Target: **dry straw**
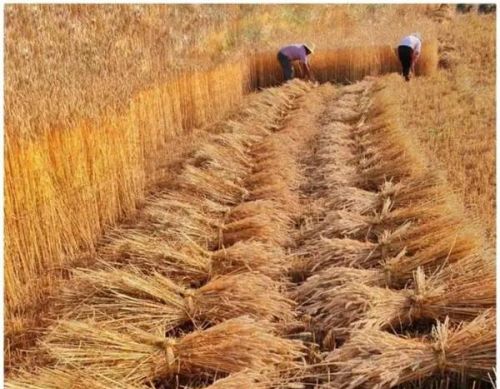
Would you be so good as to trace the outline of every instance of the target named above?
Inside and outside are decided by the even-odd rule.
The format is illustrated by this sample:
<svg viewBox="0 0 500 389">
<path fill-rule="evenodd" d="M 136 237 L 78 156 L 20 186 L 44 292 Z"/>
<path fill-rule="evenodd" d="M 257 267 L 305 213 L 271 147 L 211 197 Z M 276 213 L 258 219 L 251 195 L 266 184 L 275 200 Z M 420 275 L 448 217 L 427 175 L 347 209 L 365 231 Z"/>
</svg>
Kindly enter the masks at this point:
<svg viewBox="0 0 500 389">
<path fill-rule="evenodd" d="M 152 387 L 140 384 L 131 384 L 120 382 L 120 380 L 114 380 L 101 376 L 94 375 L 92 371 L 80 368 L 78 369 L 57 368 L 48 368 L 38 369 L 33 373 L 24 373 L 14 379 L 7 381 L 5 385 L 6 389 L 91 389 L 147 389 Z"/>
<path fill-rule="evenodd" d="M 214 171 L 197 168 L 191 165 L 187 165 L 183 173 L 179 178 L 179 185 L 183 188 L 202 197 L 206 196 L 213 201 L 229 205 L 235 205 L 242 201 L 249 194 L 245 188 L 229 178 L 227 173 L 220 171 Z"/>
<path fill-rule="evenodd" d="M 63 299 L 67 308 L 73 311 L 67 318 L 85 319 L 90 318 L 102 323 L 107 328 L 119 331 L 134 328 L 149 332 L 158 331 L 160 335 L 188 323 L 200 328 L 210 324 L 215 324 L 244 315 L 248 315 L 256 319 L 262 319 L 283 324 L 295 321 L 292 309 L 293 303 L 281 294 L 282 285 L 259 273 L 245 273 L 216 277 L 198 289 L 191 289 L 175 283 L 168 278 L 157 273 L 149 275 L 141 273 L 136 269 L 110 269 L 106 270 L 82 270 L 76 271 L 70 287 L 63 291 Z"/>
<path fill-rule="evenodd" d="M 224 215 L 230 208 L 210 200 L 197 197 L 181 191 L 167 194 L 150 200 L 137 218 L 130 224 L 134 229 L 152 236 L 161 236 L 166 240 L 173 242 L 185 236 L 201 245 L 205 245 L 217 239 L 218 234 Z M 108 233 L 108 240 L 114 245 L 113 241 L 127 240 L 128 230 L 122 228 Z"/>
<path fill-rule="evenodd" d="M 444 186 L 442 179 L 429 172 L 420 177 L 412 179 L 407 179 L 398 182 L 386 181 L 378 188 L 377 192 L 369 191 L 355 187 L 341 187 L 332 189 L 327 198 L 325 204 L 325 208 L 332 210 L 343 210 L 364 215 L 374 211 L 380 211 L 384 204 L 385 200 L 389 198 L 393 204 L 393 207 L 402 208 L 406 208 L 420 202 L 437 201 L 442 202 L 444 199 L 442 195 L 450 190 Z"/>
<path fill-rule="evenodd" d="M 229 375 L 228 377 L 218 380 L 211 385 L 206 387 L 205 389 L 240 389 L 244 388 L 255 389 L 268 389 L 273 386 L 271 386 L 271 380 L 267 379 L 267 375 L 265 376 L 256 372 L 250 370 L 246 370 L 241 372 Z"/>
<path fill-rule="evenodd" d="M 103 256 L 105 263 L 112 263 L 118 266 L 128 264 L 135 266 L 149 272 L 157 272 L 182 282 L 197 283 L 203 283 L 214 275 L 222 275 L 237 271 L 250 270 L 257 271 L 275 278 L 284 270 L 284 255 L 280 248 L 269 242 L 257 241 L 237 242 L 229 247 L 224 247 L 216 251 L 209 251 L 184 236 L 178 236 L 178 241 L 172 243 L 162 237 L 156 237 L 135 231 L 129 231 L 122 239 L 112 242 L 103 249 Z M 252 226 L 261 225 L 269 236 L 272 221 L 267 219 Z M 239 228 L 240 234 L 249 233 Z"/>
<path fill-rule="evenodd" d="M 412 289 L 394 290 L 349 282 L 342 285 L 318 292 L 301 307 L 302 311 L 312 316 L 316 327 L 331 330 L 333 335 L 337 338 L 344 338 L 349 335 L 353 328 L 368 328 L 386 329 L 390 328 L 401 329 L 422 319 L 443 319 L 448 316 L 451 321 L 455 323 L 471 320 L 486 309 L 494 307 L 496 298 L 495 287 L 495 272 L 492 266 L 487 267 L 483 261 L 483 268 L 470 268 L 471 272 L 459 274 L 455 272 L 453 277 L 439 273 L 427 278 L 420 269 L 416 273 Z"/>
<path fill-rule="evenodd" d="M 60 321 L 44 342 L 44 347 L 63 365 L 83 366 L 90 369 L 96 374 L 127 383 L 149 382 L 156 379 L 167 378 L 173 374 L 188 376 L 201 373 L 235 373 L 247 368 L 259 372 L 298 367 L 298 358 L 302 357 L 302 347 L 299 342 L 280 338 L 271 333 L 269 323 L 264 321 L 256 321 L 247 317 L 243 317 L 229 320 L 206 330 L 193 332 L 181 338 L 167 338 L 144 333 L 129 335 L 108 330 L 93 322 Z"/>
<path fill-rule="evenodd" d="M 233 209 L 229 214 L 227 221 L 224 225 L 221 230 L 222 237 L 221 242 L 224 247 L 230 246 L 237 242 L 247 240 L 253 240 L 272 243 L 281 246 L 286 244 L 289 240 L 288 229 L 291 223 L 289 216 L 277 204 L 272 201 L 266 200 L 256 200 L 243 203 Z"/>
<path fill-rule="evenodd" d="M 353 388 L 384 388 L 417 381 L 435 374 L 456 373 L 477 378 L 489 382 L 496 360 L 495 344 L 496 340 L 496 315 L 494 310 L 488 310 L 472 321 L 452 328 L 447 320 L 433 328 L 431 340 L 406 338 L 375 330 L 359 330 L 340 348 L 334 351 L 326 359 L 335 372 L 331 377 L 332 387 Z"/>
</svg>

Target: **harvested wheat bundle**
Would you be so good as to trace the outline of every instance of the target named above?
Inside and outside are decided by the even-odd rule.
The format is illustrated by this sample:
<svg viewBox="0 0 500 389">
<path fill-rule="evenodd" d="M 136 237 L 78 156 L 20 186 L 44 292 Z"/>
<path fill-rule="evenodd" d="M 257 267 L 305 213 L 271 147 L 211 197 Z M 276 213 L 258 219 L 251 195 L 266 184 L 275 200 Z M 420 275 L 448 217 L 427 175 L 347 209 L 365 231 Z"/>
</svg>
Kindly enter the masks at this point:
<svg viewBox="0 0 500 389">
<path fill-rule="evenodd" d="M 240 372 L 232 374 L 225 378 L 220 379 L 216 381 L 211 385 L 203 387 L 206 389 L 242 389 L 246 388 L 251 389 L 270 389 L 271 387 L 272 380 L 261 374 L 257 372 L 249 370 L 245 370 Z"/>
<path fill-rule="evenodd" d="M 225 206 L 219 205 L 207 199 L 193 198 L 187 195 L 184 201 L 180 202 L 174 199 L 165 198 L 161 198 L 147 206 L 142 212 L 143 217 L 139 219 L 141 222 L 135 224 L 135 229 L 144 231 L 152 235 L 161 236 L 170 241 L 178 240 L 179 236 L 186 236 L 200 244 L 205 244 L 209 241 L 216 239 L 221 224 L 224 216 L 230 209 Z M 120 236 L 128 232 L 122 233 L 118 230 L 110 235 L 114 239 L 120 239 Z"/>
<path fill-rule="evenodd" d="M 260 139 L 271 134 L 277 125 L 277 117 L 272 116 L 270 121 L 267 123 L 262 122 L 258 123 L 255 119 L 248 123 L 244 123 L 237 121 L 232 120 L 228 120 L 224 122 L 224 130 L 228 134 L 243 134 L 256 137 L 255 140 Z M 241 112 L 249 116 L 253 115 L 260 115 L 258 108 L 247 108 Z M 258 119 L 258 116 L 254 117 Z"/>
<path fill-rule="evenodd" d="M 356 187 L 341 187 L 332 189 L 326 202 L 326 207 L 331 210 L 344 210 L 361 214 L 366 214 L 372 211 L 381 211 L 385 200 L 389 198 L 393 204 L 393 208 L 407 208 L 419 203 L 432 201 L 437 202 L 449 201 L 449 195 L 442 195 L 447 192 L 440 179 L 434 175 L 429 173 L 415 179 L 407 179 L 398 182 L 386 181 L 379 187 L 377 192 L 373 192 Z"/>
<path fill-rule="evenodd" d="M 181 188 L 191 191 L 202 196 L 206 196 L 210 199 L 217 202 L 228 205 L 234 205 L 242 201 L 248 194 L 247 190 L 235 182 L 229 179 L 219 172 L 210 171 L 197 168 L 191 165 L 187 165 L 179 178 Z"/>
<path fill-rule="evenodd" d="M 255 271 L 266 275 L 273 279 L 279 279 L 285 276 L 288 268 L 290 265 L 286 259 L 285 253 L 281 247 L 271 243 L 255 241 L 240 241 L 229 247 L 221 249 L 212 253 L 213 274 L 227 274 L 231 271 L 240 271 L 242 270 Z"/>
<path fill-rule="evenodd" d="M 327 188 L 327 190 L 320 194 L 327 199 L 332 189 L 337 188 L 341 186 L 356 186 L 358 179 L 358 174 L 355 166 L 344 164 L 330 164 L 321 167 L 320 172 L 324 178 Z"/>
<path fill-rule="evenodd" d="M 247 132 L 227 132 L 213 135 L 209 138 L 210 142 L 222 146 L 227 149 L 231 150 L 234 155 L 233 158 L 236 158 L 245 164 L 250 163 L 251 165 L 251 160 L 248 156 L 248 150 L 260 141 L 262 140 L 263 136 L 254 135 Z M 251 118 L 252 123 L 255 118 Z"/>
<path fill-rule="evenodd" d="M 296 172 L 292 172 L 289 168 L 288 171 L 277 172 L 271 171 L 263 171 L 250 175 L 245 181 L 245 187 L 251 192 L 255 191 L 262 187 L 273 185 L 279 182 L 286 181 L 288 186 L 291 188 L 297 187 L 299 181 L 298 180 Z M 290 174 L 290 179 L 285 178 L 285 174 Z M 275 170 L 280 168 L 275 165 Z M 296 166 L 295 162 L 293 165 Z"/>
<path fill-rule="evenodd" d="M 162 237 L 149 235 L 139 231 L 129 230 L 120 239 L 112 240 L 103 248 L 102 253 L 107 262 L 115 265 L 124 264 L 129 264 L 143 269 L 149 271 L 155 271 L 163 274 L 167 274 L 176 279 L 206 280 L 211 271 L 211 259 L 210 252 L 187 237 L 179 236 L 179 240 L 173 243 Z"/>
<path fill-rule="evenodd" d="M 430 202 L 421 203 L 407 208 L 399 208 L 392 210 L 393 202 L 389 199 L 385 199 L 382 209 L 378 212 L 374 212 L 373 215 L 362 215 L 355 213 L 343 211 L 335 211 L 328 213 L 322 223 L 309 232 L 309 236 L 322 235 L 329 238 L 340 237 L 347 237 L 353 239 L 368 239 L 374 241 L 386 230 L 390 230 L 395 229 L 410 222 L 414 225 L 418 225 L 419 223 L 437 218 L 444 214 L 450 213 L 446 204 Z"/>
<path fill-rule="evenodd" d="M 391 287 L 403 287 L 413 278 L 413 274 L 419 266 L 428 274 L 446 264 L 455 263 L 475 254 L 481 250 L 478 240 L 473 236 L 468 235 L 465 230 L 454 236 L 452 235 L 442 240 L 433 239 L 432 243 L 420 250 L 416 249 L 412 255 L 404 255 L 399 255 L 385 260 L 381 265 L 387 279 L 388 283 Z"/>
<path fill-rule="evenodd" d="M 251 170 L 251 160 L 246 154 L 240 155 L 233 148 L 229 148 L 223 145 L 208 143 L 195 153 L 193 157 L 189 162 L 193 166 L 207 170 L 224 172 L 230 180 L 235 180 L 248 174 Z"/>
<path fill-rule="evenodd" d="M 408 207 L 415 203 L 432 199 L 439 199 L 442 197 L 442 193 L 447 191 L 441 178 L 435 174 L 427 171 L 426 174 L 422 176 L 403 180 L 399 182 L 385 181 L 379 188 L 379 198 L 390 198 L 397 207 Z"/>
<path fill-rule="evenodd" d="M 55 368 L 45 368 L 37 369 L 33 372 L 28 373 L 24 373 L 14 379 L 9 380 L 5 384 L 5 389 L 99 389 L 146 389 L 153 387 L 141 384 L 131 384 L 120 382 L 120 380 L 114 380 L 101 376 L 94 375 L 93 372 L 86 369 L 70 369 L 53 367 Z"/>
<path fill-rule="evenodd" d="M 450 328 L 448 320 L 438 324 L 433 330 L 431 340 L 406 338 L 375 330 L 359 330 L 341 347 L 331 353 L 326 360 L 336 372 L 331 376 L 332 387 L 353 388 L 384 388 L 418 380 L 435 374 L 458 373 L 488 381 L 495 366 L 496 346 L 495 310 L 488 310 L 469 323 L 465 323 L 455 328 Z"/>
<path fill-rule="evenodd" d="M 300 174 L 298 171 L 295 161 L 289 163 L 284 159 L 280 159 L 268 158 L 255 163 L 251 175 L 247 177 L 245 184 L 253 190 L 257 189 L 261 186 L 264 186 L 272 184 L 276 182 L 286 182 L 288 187 L 292 189 L 297 187 L 300 182 Z"/>
<path fill-rule="evenodd" d="M 93 319 L 104 324 L 107 328 L 119 331 L 129 328 L 136 328 L 149 332 L 158 331 L 162 334 L 190 322 L 196 327 L 201 327 L 207 324 L 216 324 L 225 320 L 245 315 L 255 318 L 283 324 L 293 322 L 292 301 L 285 298 L 281 293 L 282 285 L 259 273 L 244 273 L 215 277 L 198 289 L 187 288 L 158 273 L 148 274 L 141 273 L 138 269 L 125 269 L 109 268 L 105 270 L 76 270 L 71 287 L 63 290 L 64 301 L 74 311 L 67 319 Z"/>
<path fill-rule="evenodd" d="M 136 266 L 146 272 L 156 272 L 166 275 L 180 282 L 189 282 L 195 285 L 205 282 L 212 275 L 221 275 L 244 270 L 251 270 L 260 272 L 274 278 L 284 270 L 284 255 L 281 249 L 271 242 L 278 240 L 284 241 L 290 238 L 284 232 L 273 237 L 271 233 L 276 231 L 270 231 L 271 226 L 275 226 L 273 220 L 268 216 L 260 220 L 252 221 L 245 219 L 238 224 L 232 223 L 228 228 L 234 228 L 232 237 L 252 239 L 251 232 L 260 233 L 262 241 L 235 242 L 233 246 L 213 251 L 208 251 L 194 241 L 185 236 L 178 236 L 176 242 L 172 242 L 167 239 L 146 235 L 140 232 L 130 231 L 126 238 L 112 242 L 104 247 L 102 254 L 105 259 L 103 265 L 110 264 L 115 266 L 126 265 Z M 257 229 L 252 231 L 250 227 Z"/>
<path fill-rule="evenodd" d="M 314 233 L 310 239 L 310 231 L 305 232 L 308 239 L 303 241 L 303 248 L 297 253 L 308 258 L 308 267 L 315 271 L 331 266 L 348 266 L 360 268 L 373 268 L 385 263 L 385 268 L 388 273 L 392 270 L 402 276 L 407 276 L 417 269 L 411 262 L 433 268 L 438 267 L 443 261 L 454 262 L 477 251 L 481 246 L 481 240 L 468 232 L 469 228 L 462 229 L 462 224 L 452 217 L 443 218 L 437 218 L 436 222 L 443 221 L 443 225 L 431 221 L 415 226 L 411 223 L 406 223 L 393 230 L 385 230 L 375 238 L 376 243 L 345 238 L 337 238 L 329 239 L 321 236 L 317 238 Z M 409 270 L 398 268 L 398 264 L 411 266 Z"/>
<path fill-rule="evenodd" d="M 411 162 L 407 158 L 403 150 L 400 154 L 390 157 L 392 159 L 383 159 L 378 164 L 358 170 L 359 177 L 357 181 L 358 186 L 365 189 L 374 190 L 384 182 L 387 180 L 393 180 L 398 181 L 422 174 L 423 168 L 419 171 L 417 167 Z M 367 162 L 362 157 L 360 164 L 362 165 Z"/>
<path fill-rule="evenodd" d="M 396 326 L 399 322 L 401 313 L 405 313 L 405 305 L 409 300 L 410 293 L 405 291 L 394 291 L 390 289 L 363 285 L 358 283 L 348 282 L 336 287 L 317 291 L 305 302 L 299 308 L 302 313 L 306 314 L 312 318 L 312 327 L 329 331 L 334 338 L 342 340 L 347 338 L 355 326 L 359 324 L 361 319 L 371 323 L 371 320 L 381 320 L 376 327 L 381 328 Z"/>
<path fill-rule="evenodd" d="M 355 105 L 351 106 L 347 106 L 345 103 L 343 107 L 336 104 L 330 106 L 326 113 L 326 114 L 331 121 L 335 121 L 347 123 L 353 123 L 358 121 L 361 117 L 360 113 Z"/>
<path fill-rule="evenodd" d="M 297 360 L 303 356 L 302 346 L 299 342 L 280 338 L 269 331 L 270 323 L 263 321 L 256 321 L 245 316 L 225 321 L 207 330 L 195 331 L 181 338 L 166 338 L 136 331 L 133 335 L 110 331 L 94 322 L 59 321 L 43 343 L 44 348 L 60 361 L 61 365 L 83 366 L 89 368 L 96 374 L 127 383 L 141 383 L 167 377 L 173 374 L 188 375 L 200 373 L 236 373 L 246 368 L 261 372 L 298 367 Z"/>
<path fill-rule="evenodd" d="M 204 197 L 201 197 L 191 192 L 179 189 L 151 198 L 151 200 L 145 202 L 144 212 L 148 211 L 152 218 L 157 213 L 164 211 L 184 213 L 188 215 L 188 217 L 203 221 L 215 219 L 219 218 L 221 214 L 225 214 L 231 207 Z M 173 216 L 168 214 L 163 219 Z"/>
<path fill-rule="evenodd" d="M 300 212 L 300 207 L 298 195 L 292 191 L 285 180 L 281 179 L 269 185 L 265 185 L 251 191 L 248 196 L 247 201 L 264 200 L 269 200 L 274 202 L 276 206 L 288 212 L 292 217 Z"/>
<path fill-rule="evenodd" d="M 258 215 L 267 215 L 278 225 L 285 227 L 291 224 L 292 220 L 290 216 L 276 205 L 272 200 L 256 200 L 254 201 L 250 201 L 244 202 L 233 208 L 227 215 L 226 222 L 232 222 Z"/>
<path fill-rule="evenodd" d="M 330 144 L 326 147 L 322 147 L 320 152 L 317 153 L 317 158 L 320 164 L 321 164 L 320 169 L 326 173 L 331 171 L 335 171 L 342 168 L 344 165 L 348 166 L 353 169 L 356 168 L 357 162 L 357 158 L 355 153 L 346 146 L 342 145 Z"/>
<path fill-rule="evenodd" d="M 271 215 L 265 213 L 263 214 L 259 214 L 225 224 L 221 230 L 221 239 L 220 243 L 224 246 L 230 246 L 240 241 L 252 241 L 252 240 L 272 243 L 281 246 L 285 246 L 290 242 L 290 238 L 287 225 L 283 225 Z"/>
<path fill-rule="evenodd" d="M 446 282 L 441 279 L 439 273 L 427 279 L 422 270 L 418 269 L 415 275 L 413 289 L 393 290 L 350 282 L 316 293 L 317 299 L 312 298 L 303 304 L 300 310 L 312 316 L 317 327 L 331 329 L 336 338 L 346 338 L 353 328 L 370 328 L 383 329 L 403 327 L 411 324 L 421 319 L 443 319 L 448 316 L 450 320 L 456 323 L 472 319 L 485 310 L 494 307 L 496 295 L 495 290 L 495 275 L 494 268 L 490 266 L 490 271 L 485 270 L 479 273 L 455 274 L 454 278 L 448 278 Z"/>
<path fill-rule="evenodd" d="M 383 257 L 382 253 L 378 244 L 374 243 L 345 238 L 340 239 L 336 238 L 331 239 L 320 237 L 319 238 L 307 240 L 303 246 L 297 251 L 297 255 L 303 256 L 306 262 L 304 264 L 310 272 L 316 272 L 332 266 L 344 266 L 360 268 L 367 268 L 372 267 L 372 263 L 376 266 Z"/>
<path fill-rule="evenodd" d="M 345 146 L 355 150 L 356 144 L 353 138 L 352 134 L 353 126 L 339 121 L 335 121 L 328 118 L 328 110 L 323 118 L 326 124 L 323 127 L 323 132 L 319 136 L 320 150 L 332 144 L 340 146 Z"/>
<path fill-rule="evenodd" d="M 369 286 L 385 286 L 386 283 L 385 276 L 380 270 L 370 269 L 357 269 L 349 267 L 339 267 L 331 266 L 308 278 L 305 282 L 298 286 L 296 290 L 291 294 L 292 298 L 302 304 L 310 303 L 308 301 L 320 301 L 326 292 L 350 282 L 363 284 Z"/>
<path fill-rule="evenodd" d="M 422 220 L 418 223 L 409 224 L 407 228 L 400 227 L 394 230 L 384 230 L 378 235 L 377 240 L 379 244 L 384 245 L 388 258 L 396 255 L 405 249 L 408 257 L 417 254 L 435 256 L 437 260 L 439 256 L 445 255 L 446 257 L 450 256 L 450 262 L 455 261 L 461 255 L 467 255 L 479 249 L 484 246 L 482 237 L 475 228 L 463 219 L 463 215 L 446 214 L 430 220 Z"/>
<path fill-rule="evenodd" d="M 375 211 L 380 210 L 381 194 L 354 187 L 348 186 L 343 186 L 341 187 L 336 187 L 327 192 L 328 196 L 325 202 L 325 208 L 329 211 L 339 210 L 364 215 Z"/>
</svg>

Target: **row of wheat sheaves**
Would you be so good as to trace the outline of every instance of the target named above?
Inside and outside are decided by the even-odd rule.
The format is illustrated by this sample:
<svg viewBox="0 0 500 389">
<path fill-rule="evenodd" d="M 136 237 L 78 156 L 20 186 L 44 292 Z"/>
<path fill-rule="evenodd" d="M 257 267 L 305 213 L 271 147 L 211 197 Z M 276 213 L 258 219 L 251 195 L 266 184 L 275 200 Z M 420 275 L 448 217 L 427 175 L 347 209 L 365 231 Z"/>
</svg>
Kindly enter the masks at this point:
<svg viewBox="0 0 500 389">
<path fill-rule="evenodd" d="M 56 300 L 59 316 L 42 337 L 37 347 L 39 366 L 27 366 L 8 382 L 6 388 L 118 388 L 323 388 L 390 387 L 437 377 L 489 380 L 495 360 L 495 262 L 477 230 L 454 200 L 445 181 L 432 171 L 406 135 L 394 122 L 376 81 L 366 80 L 348 87 L 318 86 L 297 81 L 250 96 L 244 109 L 234 120 L 223 122 L 185 162 L 181 171 L 167 189 L 148 200 L 135 219 L 109 233 L 93 265 L 76 269 Z"/>
</svg>

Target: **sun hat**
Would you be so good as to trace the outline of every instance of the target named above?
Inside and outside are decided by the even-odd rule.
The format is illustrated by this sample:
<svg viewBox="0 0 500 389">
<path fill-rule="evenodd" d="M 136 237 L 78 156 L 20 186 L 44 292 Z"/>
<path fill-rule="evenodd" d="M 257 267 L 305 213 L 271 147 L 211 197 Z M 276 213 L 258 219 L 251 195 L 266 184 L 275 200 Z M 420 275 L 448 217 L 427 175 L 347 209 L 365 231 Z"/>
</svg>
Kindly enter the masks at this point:
<svg viewBox="0 0 500 389">
<path fill-rule="evenodd" d="M 422 41 L 422 37 L 420 32 L 415 32 L 411 34 L 413 36 L 417 38 L 421 41 Z"/>
<path fill-rule="evenodd" d="M 312 43 L 304 43 L 303 45 L 311 54 L 314 53 L 315 47 L 316 46 Z"/>
</svg>

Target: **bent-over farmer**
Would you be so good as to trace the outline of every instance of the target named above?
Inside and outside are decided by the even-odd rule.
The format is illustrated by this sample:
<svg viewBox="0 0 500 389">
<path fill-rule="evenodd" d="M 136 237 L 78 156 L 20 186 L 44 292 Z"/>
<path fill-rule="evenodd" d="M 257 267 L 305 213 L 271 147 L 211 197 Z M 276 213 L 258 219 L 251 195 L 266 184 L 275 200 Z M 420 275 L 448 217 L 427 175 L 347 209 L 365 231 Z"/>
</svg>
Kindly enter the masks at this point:
<svg viewBox="0 0 500 389">
<path fill-rule="evenodd" d="M 402 66 L 403 75 L 406 81 L 409 81 L 410 77 L 409 78 L 410 71 L 414 74 L 414 68 L 417 61 L 419 57 L 421 52 L 421 48 L 422 40 L 420 33 L 412 33 L 412 34 L 403 38 L 400 42 L 398 48 L 398 56 Z"/>
<path fill-rule="evenodd" d="M 304 77 L 308 79 L 313 80 L 309 63 L 308 62 L 308 56 L 314 52 L 314 44 L 294 44 L 292 45 L 286 46 L 280 49 L 277 57 L 283 70 L 284 80 L 287 81 L 294 78 L 294 74 L 293 61 L 299 61 L 301 71 Z"/>
</svg>

